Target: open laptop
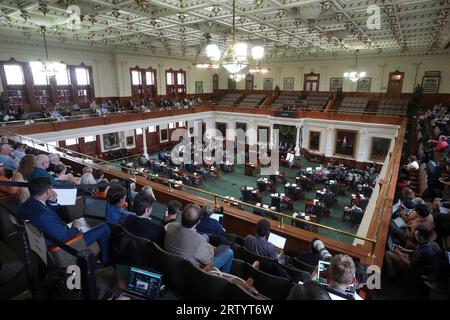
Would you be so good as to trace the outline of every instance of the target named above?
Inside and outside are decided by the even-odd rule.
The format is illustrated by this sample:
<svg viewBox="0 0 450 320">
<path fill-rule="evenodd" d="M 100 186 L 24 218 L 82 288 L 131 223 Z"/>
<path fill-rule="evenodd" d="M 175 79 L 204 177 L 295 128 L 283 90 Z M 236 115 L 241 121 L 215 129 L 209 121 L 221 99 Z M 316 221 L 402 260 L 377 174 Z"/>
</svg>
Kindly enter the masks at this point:
<svg viewBox="0 0 450 320">
<path fill-rule="evenodd" d="M 286 241 L 286 238 L 280 236 L 271 232 L 269 235 L 268 241 L 274 245 L 278 250 L 284 250 L 285 245 Z"/>
<path fill-rule="evenodd" d="M 125 289 L 125 295 L 133 299 L 143 300 L 152 300 L 157 299 L 160 295 L 162 280 L 163 275 L 154 271 L 147 270 L 131 266 L 128 275 L 127 283 Z"/>
<path fill-rule="evenodd" d="M 215 220 L 217 220 L 221 225 L 223 221 L 223 214 L 217 213 L 213 213 L 210 217 Z"/>
<path fill-rule="evenodd" d="M 79 220 L 81 224 L 81 231 L 84 233 L 96 227 L 101 224 L 105 223 L 107 215 L 108 204 L 107 199 L 103 198 L 93 197 L 87 196 L 83 198 L 84 206 L 83 217 Z M 69 223 L 68 226 L 71 227 L 73 223 Z"/>
</svg>

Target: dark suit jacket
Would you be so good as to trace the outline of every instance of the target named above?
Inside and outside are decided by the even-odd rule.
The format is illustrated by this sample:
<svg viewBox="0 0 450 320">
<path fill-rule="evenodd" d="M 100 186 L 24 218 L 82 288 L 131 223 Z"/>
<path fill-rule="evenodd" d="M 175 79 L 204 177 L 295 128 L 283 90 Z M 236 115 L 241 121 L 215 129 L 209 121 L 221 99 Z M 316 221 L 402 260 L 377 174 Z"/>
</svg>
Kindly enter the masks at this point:
<svg viewBox="0 0 450 320">
<path fill-rule="evenodd" d="M 146 238 L 157 243 L 161 248 L 164 245 L 165 231 L 163 224 L 158 220 L 154 219 L 150 219 L 134 215 L 130 215 L 122 220 L 122 224 L 125 229 L 132 234 L 141 237 Z"/>
<path fill-rule="evenodd" d="M 72 238 L 80 232 L 78 228 L 69 228 L 57 214 L 58 205 L 45 205 L 41 202 L 33 198 L 29 198 L 19 209 L 18 214 L 25 220 L 29 220 L 30 223 L 38 229 L 43 232 L 62 242 L 65 242 Z M 48 246 L 52 246 L 52 242 L 46 241 Z"/>
</svg>

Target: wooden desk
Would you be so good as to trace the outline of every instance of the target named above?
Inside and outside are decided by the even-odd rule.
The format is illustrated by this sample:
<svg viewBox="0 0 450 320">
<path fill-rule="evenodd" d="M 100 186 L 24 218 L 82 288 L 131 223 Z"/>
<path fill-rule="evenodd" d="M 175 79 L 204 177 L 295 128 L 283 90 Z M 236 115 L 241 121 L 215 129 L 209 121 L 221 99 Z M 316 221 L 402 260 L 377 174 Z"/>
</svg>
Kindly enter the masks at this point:
<svg viewBox="0 0 450 320">
<path fill-rule="evenodd" d="M 260 172 L 260 167 L 256 165 L 246 164 L 245 163 L 244 170 L 244 174 L 247 176 L 253 176 Z"/>
</svg>

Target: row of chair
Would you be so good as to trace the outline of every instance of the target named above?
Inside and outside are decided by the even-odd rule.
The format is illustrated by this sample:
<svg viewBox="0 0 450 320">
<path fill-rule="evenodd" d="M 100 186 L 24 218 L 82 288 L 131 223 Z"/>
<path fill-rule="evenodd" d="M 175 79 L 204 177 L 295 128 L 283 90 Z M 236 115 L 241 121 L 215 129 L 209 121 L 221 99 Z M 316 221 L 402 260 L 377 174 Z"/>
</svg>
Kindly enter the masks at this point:
<svg viewBox="0 0 450 320">
<path fill-rule="evenodd" d="M 259 107 L 266 97 L 266 95 L 262 94 L 250 94 L 244 98 L 239 104 L 240 106 L 244 106 Z"/>
</svg>

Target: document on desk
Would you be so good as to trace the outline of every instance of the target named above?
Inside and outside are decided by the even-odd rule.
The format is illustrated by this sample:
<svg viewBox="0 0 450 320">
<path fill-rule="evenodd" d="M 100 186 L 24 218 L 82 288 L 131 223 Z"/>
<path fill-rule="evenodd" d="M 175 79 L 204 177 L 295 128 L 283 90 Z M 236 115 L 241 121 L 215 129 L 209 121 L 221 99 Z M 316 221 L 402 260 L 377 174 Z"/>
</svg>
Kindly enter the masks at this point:
<svg viewBox="0 0 450 320">
<path fill-rule="evenodd" d="M 57 203 L 60 205 L 75 205 L 76 201 L 77 189 L 53 189 L 57 194 Z"/>
</svg>

